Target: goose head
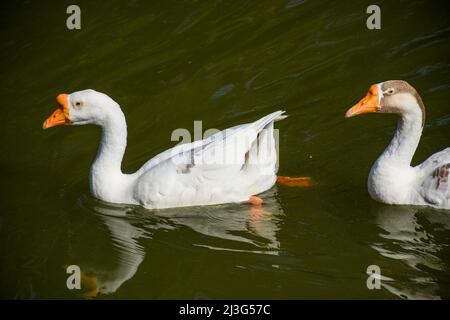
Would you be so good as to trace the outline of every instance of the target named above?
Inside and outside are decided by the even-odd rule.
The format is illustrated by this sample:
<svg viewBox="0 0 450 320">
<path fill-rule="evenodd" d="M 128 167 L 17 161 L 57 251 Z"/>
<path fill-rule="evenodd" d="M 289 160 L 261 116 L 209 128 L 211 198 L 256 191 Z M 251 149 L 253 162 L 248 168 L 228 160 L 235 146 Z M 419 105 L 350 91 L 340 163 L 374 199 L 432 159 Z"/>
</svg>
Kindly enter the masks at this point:
<svg viewBox="0 0 450 320">
<path fill-rule="evenodd" d="M 402 80 L 390 80 L 370 86 L 369 91 L 365 97 L 347 111 L 345 116 L 348 118 L 359 114 L 370 113 L 393 113 L 402 116 L 407 116 L 422 117 L 422 126 L 425 120 L 425 109 L 421 98 L 415 89 L 408 83 Z"/>
<path fill-rule="evenodd" d="M 61 125 L 74 125 L 93 124 L 102 125 L 115 113 L 120 112 L 120 108 L 118 104 L 107 95 L 91 89 L 87 89 L 69 94 L 59 94 L 56 99 L 59 106 L 43 123 L 43 129 Z"/>
</svg>

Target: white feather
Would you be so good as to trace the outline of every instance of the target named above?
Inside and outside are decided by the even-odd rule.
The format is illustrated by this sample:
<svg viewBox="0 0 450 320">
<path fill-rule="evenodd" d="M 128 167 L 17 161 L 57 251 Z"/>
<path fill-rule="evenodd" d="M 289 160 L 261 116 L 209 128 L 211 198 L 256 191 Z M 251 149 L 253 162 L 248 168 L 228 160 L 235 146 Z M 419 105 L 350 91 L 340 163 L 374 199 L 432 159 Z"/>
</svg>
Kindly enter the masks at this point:
<svg viewBox="0 0 450 320">
<path fill-rule="evenodd" d="M 138 204 L 148 208 L 161 208 L 215 204 L 246 201 L 252 196 L 267 190 L 273 186 L 276 180 L 277 162 L 277 153 L 274 136 L 273 123 L 286 117 L 283 111 L 276 111 L 252 123 L 236 126 L 219 132 L 203 140 L 176 146 L 157 155 L 142 166 L 139 170 L 132 174 L 122 174 L 121 163 L 126 146 L 127 127 L 124 116 L 118 104 L 106 95 L 90 90 L 85 90 L 69 95 L 69 111 L 73 124 L 95 123 L 101 126 L 103 134 L 99 150 L 91 169 L 90 178 L 90 185 L 93 195 L 108 202 Z M 83 108 L 73 108 L 71 101 L 83 101 Z"/>
</svg>

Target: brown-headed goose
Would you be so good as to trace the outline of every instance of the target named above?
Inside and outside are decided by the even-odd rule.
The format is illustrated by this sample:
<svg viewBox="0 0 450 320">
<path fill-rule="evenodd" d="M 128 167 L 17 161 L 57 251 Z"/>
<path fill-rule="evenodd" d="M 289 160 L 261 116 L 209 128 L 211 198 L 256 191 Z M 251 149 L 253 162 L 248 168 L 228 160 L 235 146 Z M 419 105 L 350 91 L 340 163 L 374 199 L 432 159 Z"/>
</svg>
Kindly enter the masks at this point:
<svg viewBox="0 0 450 320">
<path fill-rule="evenodd" d="M 378 201 L 389 204 L 401 204 L 426 205 L 439 208 L 450 209 L 450 184 L 449 180 L 450 164 L 450 148 L 445 149 L 433 155 L 418 166 L 412 167 L 411 162 L 421 136 L 425 120 L 425 108 L 421 98 L 415 89 L 405 81 L 399 80 L 392 80 L 372 85 L 367 95 L 354 106 L 347 111 L 346 117 L 351 117 L 359 114 L 376 112 L 397 114 L 399 119 L 396 131 L 390 144 L 374 164 L 370 172 L 368 180 L 368 190 L 372 198 Z"/>
</svg>

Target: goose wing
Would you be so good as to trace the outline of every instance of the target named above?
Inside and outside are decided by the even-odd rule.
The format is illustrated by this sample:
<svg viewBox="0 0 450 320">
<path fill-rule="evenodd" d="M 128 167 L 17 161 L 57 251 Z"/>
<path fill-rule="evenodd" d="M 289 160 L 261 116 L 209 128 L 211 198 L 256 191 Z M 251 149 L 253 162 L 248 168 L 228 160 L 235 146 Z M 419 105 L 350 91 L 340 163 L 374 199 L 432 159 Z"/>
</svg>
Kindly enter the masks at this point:
<svg viewBox="0 0 450 320">
<path fill-rule="evenodd" d="M 220 152 L 224 152 L 224 148 L 229 148 L 228 157 L 238 154 L 237 159 L 246 160 L 239 156 L 240 154 L 245 155 L 255 140 L 257 135 L 269 124 L 275 121 L 283 119 L 287 116 L 283 115 L 284 111 L 276 111 L 252 123 L 238 125 L 216 133 L 202 140 L 195 141 L 191 143 L 181 144 L 162 152 L 145 163 L 138 171 L 140 173 L 147 171 L 161 163 L 171 159 L 176 159 L 177 163 L 189 164 L 193 156 L 196 158 L 206 158 L 213 155 L 217 158 Z"/>
<path fill-rule="evenodd" d="M 420 177 L 422 178 L 421 188 L 420 192 L 426 201 L 434 205 L 450 208 L 450 179 L 449 175 L 450 171 L 450 148 L 446 148 L 440 152 L 434 154 L 417 167 L 420 173 Z"/>
<path fill-rule="evenodd" d="M 251 123 L 227 129 L 205 139 L 188 144 L 180 145 L 166 151 L 153 158 L 140 169 L 141 173 L 135 191 L 137 197 L 144 206 L 157 208 L 203 204 L 212 204 L 244 201 L 251 195 L 262 192 L 270 188 L 276 182 L 277 158 L 273 126 L 273 122 L 284 118 L 282 111 L 277 111 Z"/>
</svg>

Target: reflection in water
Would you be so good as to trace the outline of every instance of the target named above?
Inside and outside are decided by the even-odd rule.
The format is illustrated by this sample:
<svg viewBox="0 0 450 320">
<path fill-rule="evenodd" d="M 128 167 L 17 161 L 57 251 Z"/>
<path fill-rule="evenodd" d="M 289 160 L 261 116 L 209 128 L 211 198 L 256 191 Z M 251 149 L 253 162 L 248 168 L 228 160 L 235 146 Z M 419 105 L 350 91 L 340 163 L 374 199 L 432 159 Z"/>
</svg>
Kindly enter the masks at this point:
<svg viewBox="0 0 450 320">
<path fill-rule="evenodd" d="M 116 292 L 120 286 L 135 275 L 146 254 L 151 256 L 151 252 L 146 252 L 144 247 L 139 240 L 153 238 L 155 231 L 163 229 L 170 230 L 186 227 L 204 237 L 195 237 L 201 242 L 191 243 L 195 246 L 216 250 L 242 251 L 266 254 L 278 254 L 279 244 L 276 237 L 283 212 L 274 195 L 275 190 L 271 190 L 263 196 L 266 201 L 262 207 L 253 207 L 246 204 L 226 205 L 169 209 L 151 211 L 138 207 L 114 205 L 102 203 L 89 197 L 83 197 L 79 204 L 94 212 L 109 230 L 112 244 L 116 256 L 114 260 L 108 263 L 91 261 L 82 266 L 82 287 L 89 290 L 84 294 L 84 298 L 92 298 L 102 294 L 110 294 Z M 221 245 L 217 246 L 218 238 Z"/>
<path fill-rule="evenodd" d="M 206 243 L 197 243 L 195 245 L 217 250 L 233 250 L 257 252 L 268 254 L 278 254 L 279 244 L 276 237 L 283 212 L 274 195 L 275 190 L 270 190 L 265 193 L 264 198 L 265 201 L 262 207 L 253 207 L 246 204 L 238 205 L 226 205 L 162 210 L 155 213 L 159 216 L 167 219 L 173 224 L 178 227 L 182 226 L 187 227 L 200 234 L 222 240 L 230 240 L 239 244 L 239 250 L 232 242 L 226 247 L 220 247 Z M 242 244 L 246 244 L 251 245 L 242 250 Z M 207 238 L 203 240 L 207 243 Z M 228 243 L 224 241 L 220 243 Z"/>
<path fill-rule="evenodd" d="M 116 258 L 113 265 L 103 266 L 102 269 L 91 266 L 87 267 L 88 272 L 82 274 L 82 280 L 84 287 L 90 290 L 84 294 L 86 298 L 91 298 L 101 294 L 108 294 L 113 293 L 125 282 L 133 277 L 144 258 L 145 252 L 142 246 L 138 244 L 138 239 L 146 235 L 143 229 L 133 225 L 131 221 L 124 216 L 125 212 L 118 208 L 95 205 L 91 208 L 97 212 L 97 215 L 109 229 L 112 243 L 117 254 Z"/>
<path fill-rule="evenodd" d="M 442 290 L 437 279 L 437 274 L 446 274 L 446 265 L 441 257 L 443 248 L 436 237 L 440 231 L 447 232 L 450 228 L 450 216 L 448 212 L 412 206 L 379 206 L 377 210 L 377 223 L 384 231 L 378 235 L 382 238 L 379 243 L 375 243 L 372 247 L 383 257 L 400 262 L 399 270 L 394 270 L 398 264 L 393 264 L 388 272 L 395 276 L 395 280 L 385 277 L 382 281 L 382 286 L 392 293 L 402 298 L 415 299 L 440 299 Z M 381 269 L 384 276 L 389 275 Z"/>
</svg>

